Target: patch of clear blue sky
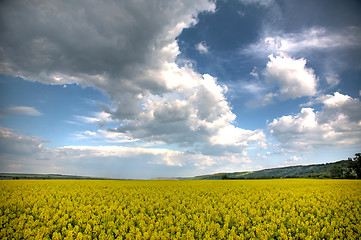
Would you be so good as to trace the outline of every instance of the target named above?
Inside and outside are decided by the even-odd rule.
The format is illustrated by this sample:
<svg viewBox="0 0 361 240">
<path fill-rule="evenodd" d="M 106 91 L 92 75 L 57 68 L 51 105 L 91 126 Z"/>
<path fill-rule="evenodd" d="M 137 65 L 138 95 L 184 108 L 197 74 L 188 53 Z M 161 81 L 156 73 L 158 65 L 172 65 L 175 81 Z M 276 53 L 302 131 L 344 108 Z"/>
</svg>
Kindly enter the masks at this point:
<svg viewBox="0 0 361 240">
<path fill-rule="evenodd" d="M 279 12 L 273 8 L 262 7 L 256 4 L 244 5 L 235 0 L 216 1 L 217 7 L 215 13 L 199 13 L 197 24 L 189 28 L 183 30 L 177 39 L 181 54 L 177 57 L 180 63 L 182 59 L 191 60 L 196 71 L 202 74 L 207 73 L 217 78 L 220 84 L 230 85 L 230 92 L 226 94 L 232 108 L 237 117 L 236 125 L 246 129 L 262 129 L 267 128 L 266 122 L 285 115 L 296 114 L 303 108 L 299 105 L 309 102 L 310 98 L 305 97 L 283 101 L 275 98 L 273 102 L 264 106 L 248 106 L 249 101 L 259 99 L 269 93 L 276 93 L 276 88 L 267 84 L 262 73 L 266 66 L 268 60 L 267 56 L 254 56 L 242 54 L 242 50 L 246 48 L 252 43 L 258 42 L 262 38 L 263 28 L 267 25 L 270 29 L 284 33 L 297 33 L 314 26 L 322 26 L 332 29 L 348 24 L 355 24 L 353 16 L 357 15 L 353 9 L 339 2 L 331 4 L 325 0 L 318 3 L 311 1 L 299 3 L 293 1 L 289 2 L 280 2 Z M 318 81 L 318 91 L 323 94 L 333 94 L 336 90 L 352 97 L 359 97 L 359 91 L 361 83 L 361 72 L 359 67 L 353 64 L 360 61 L 361 53 L 343 49 L 341 51 L 334 49 L 325 51 L 321 50 L 304 51 L 292 54 L 292 57 L 297 59 L 304 58 L 308 61 L 305 67 L 313 69 Z M 325 79 L 331 71 L 336 72 L 341 81 L 339 85 L 335 87 L 330 86 Z M 248 84 L 257 84 L 264 87 L 263 91 L 253 93 L 237 88 Z M 196 45 L 201 42 L 206 45 L 210 51 L 206 54 L 202 54 L 197 50 Z M 260 79 L 254 78 L 249 74 L 256 66 Z M 336 20 L 334 16 L 341 14 L 344 18 Z M 319 105 L 313 105 L 314 110 L 320 110 Z M 359 5 L 354 0 L 350 4 Z M 329 13 L 320 15 L 320 12 Z M 280 16 L 274 16 L 275 12 Z"/>
<path fill-rule="evenodd" d="M 32 116 L 16 114 L 7 114 L 4 118 L 0 119 L 0 125 L 8 128 L 19 129 L 32 136 L 37 136 L 50 141 L 45 144 L 50 147 L 57 147 L 74 144 L 79 145 L 83 145 L 87 142 L 82 142 L 74 138 L 72 134 L 81 131 L 91 130 L 96 131 L 100 127 L 96 124 L 87 124 L 80 121 L 74 116 L 87 116 L 92 117 L 93 113 L 101 111 L 99 104 L 110 104 L 109 98 L 96 89 L 89 87 L 84 88 L 76 84 L 64 85 L 49 85 L 36 82 L 26 81 L 22 79 L 4 75 L 0 75 L 0 109 L 5 110 L 11 107 L 24 106 L 33 107 L 43 114 L 39 116 Z M 69 121 L 78 122 L 72 125 Z"/>
</svg>

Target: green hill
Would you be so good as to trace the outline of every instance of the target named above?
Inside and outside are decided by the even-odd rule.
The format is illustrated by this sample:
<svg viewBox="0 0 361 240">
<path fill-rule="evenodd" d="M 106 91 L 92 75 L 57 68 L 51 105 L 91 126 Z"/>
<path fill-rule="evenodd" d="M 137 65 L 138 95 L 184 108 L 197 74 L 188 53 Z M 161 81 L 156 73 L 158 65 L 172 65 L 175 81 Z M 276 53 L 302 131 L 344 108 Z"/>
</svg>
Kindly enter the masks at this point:
<svg viewBox="0 0 361 240">
<path fill-rule="evenodd" d="M 240 178 L 248 174 L 254 173 L 251 171 L 245 171 L 247 172 L 242 172 L 224 173 L 218 173 L 214 174 L 206 175 L 197 176 L 189 178 L 187 179 L 198 180 L 216 180 L 220 179 L 231 178 L 229 177 L 236 179 L 236 178 Z"/>
<path fill-rule="evenodd" d="M 284 167 L 267 169 L 257 171 L 247 172 L 219 173 L 209 175 L 205 175 L 188 178 L 186 179 L 199 180 L 205 180 L 228 179 L 262 179 L 285 178 L 346 178 L 350 179 L 355 178 L 361 178 L 361 166 L 360 155 L 356 153 L 356 157 L 354 159 L 342 160 L 337 162 L 331 163 L 322 164 L 304 165 Z"/>
</svg>

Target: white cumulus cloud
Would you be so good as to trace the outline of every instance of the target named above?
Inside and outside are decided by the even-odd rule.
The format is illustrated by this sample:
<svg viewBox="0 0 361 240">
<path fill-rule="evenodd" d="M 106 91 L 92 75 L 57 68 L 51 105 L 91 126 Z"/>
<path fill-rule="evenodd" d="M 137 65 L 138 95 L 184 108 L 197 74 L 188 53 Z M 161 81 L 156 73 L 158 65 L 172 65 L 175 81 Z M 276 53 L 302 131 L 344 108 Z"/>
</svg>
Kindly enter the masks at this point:
<svg viewBox="0 0 361 240">
<path fill-rule="evenodd" d="M 202 54 L 204 54 L 208 53 L 209 49 L 204 42 L 201 42 L 196 45 L 196 49 Z"/>
<path fill-rule="evenodd" d="M 294 59 L 290 57 L 285 54 L 280 54 L 276 56 L 272 55 L 269 56 L 269 61 L 267 64 L 265 72 L 266 80 L 269 82 L 276 82 L 279 87 L 279 96 L 284 99 L 295 98 L 306 96 L 314 96 L 317 91 L 317 79 L 314 73 L 313 69 L 306 67 L 306 60 L 302 58 L 300 59 Z"/>
<path fill-rule="evenodd" d="M 269 124 L 269 128 L 273 136 L 280 142 L 283 147 L 296 150 L 311 150 L 328 147 L 340 147 L 353 145 L 361 143 L 361 103 L 359 99 L 355 98 L 336 92 L 334 95 L 327 95 L 319 97 L 317 101 L 323 104 L 322 111 L 316 111 L 311 108 L 302 108 L 301 112 L 295 115 L 290 115 L 275 119 Z"/>
<path fill-rule="evenodd" d="M 216 79 L 209 75 L 199 75 L 188 69 L 184 69 L 181 73 L 183 78 L 188 80 L 184 86 L 178 82 L 174 87 L 176 90 L 171 94 L 160 96 L 149 96 L 143 106 L 146 111 L 142 114 L 114 130 L 115 131 L 130 134 L 136 138 L 148 141 L 158 141 L 169 144 L 177 143 L 183 146 L 191 146 L 198 143 L 204 146 L 202 152 L 209 154 L 214 154 L 217 152 L 209 150 L 217 146 L 218 154 L 222 154 L 231 148 L 240 152 L 251 143 L 258 141 L 264 141 L 266 138 L 253 139 L 255 135 L 263 135 L 261 130 L 250 131 L 239 128 L 232 125 L 236 117 L 232 112 L 224 94 L 227 89 L 218 85 Z M 220 144 L 225 147 L 219 148 Z"/>
</svg>

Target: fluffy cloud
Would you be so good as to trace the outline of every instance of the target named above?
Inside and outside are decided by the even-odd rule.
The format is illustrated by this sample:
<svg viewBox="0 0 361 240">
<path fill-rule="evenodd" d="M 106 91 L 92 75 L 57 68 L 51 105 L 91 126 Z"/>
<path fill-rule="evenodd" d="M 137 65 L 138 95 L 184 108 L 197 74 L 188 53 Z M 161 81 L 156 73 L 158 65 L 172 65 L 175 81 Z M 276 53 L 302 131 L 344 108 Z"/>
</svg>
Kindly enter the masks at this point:
<svg viewBox="0 0 361 240">
<path fill-rule="evenodd" d="M 280 89 L 279 92 L 273 92 L 265 98 L 250 102 L 249 105 L 264 105 L 271 102 L 272 98 L 277 97 L 282 99 L 302 97 L 303 96 L 314 96 L 317 90 L 319 78 L 315 76 L 313 69 L 306 66 L 306 59 L 313 59 L 314 63 L 322 63 L 322 66 L 318 65 L 319 76 L 327 82 L 330 87 L 336 87 L 341 81 L 338 74 L 350 67 L 359 69 L 361 67 L 357 63 L 358 56 L 356 53 L 361 47 L 360 41 L 361 33 L 361 28 L 357 26 L 349 26 L 341 28 L 312 27 L 304 28 L 300 31 L 292 32 L 286 32 L 278 30 L 270 25 L 265 27 L 262 36 L 259 41 L 251 44 L 242 50 L 241 53 L 249 57 L 259 59 L 263 59 L 268 56 L 270 60 L 268 62 L 264 72 L 267 81 L 273 83 L 277 83 Z"/>
<path fill-rule="evenodd" d="M 200 42 L 200 43 L 196 45 L 196 49 L 202 54 L 204 54 L 208 53 L 208 48 L 205 44 L 204 42 Z"/>
<path fill-rule="evenodd" d="M 337 92 L 332 95 L 327 95 L 319 97 L 316 101 L 323 104 L 322 110 L 318 112 L 311 108 L 302 108 L 300 114 L 285 116 L 274 120 L 268 125 L 272 135 L 281 143 L 283 147 L 298 150 L 312 150 L 317 148 L 332 147 L 342 147 L 342 146 L 358 144 L 361 142 L 361 103 L 359 99 L 344 95 Z"/>
<path fill-rule="evenodd" d="M 359 99 L 350 97 L 350 96 L 339 93 L 340 92 L 335 92 L 334 95 L 327 95 L 319 97 L 316 101 L 321 102 L 325 105 L 322 110 L 319 114 L 319 118 L 321 123 L 325 123 L 330 122 L 331 119 L 345 119 L 349 124 L 344 126 L 344 128 L 350 127 L 351 129 L 357 125 L 361 126 L 361 104 Z"/>
<path fill-rule="evenodd" d="M 250 143 L 254 143 L 259 148 L 263 148 L 266 144 L 265 145 L 266 137 L 262 130 L 257 130 L 253 131 L 241 129 L 230 125 L 230 126 L 223 128 L 218 131 L 217 135 L 211 137 L 210 143 L 203 147 L 203 153 L 207 154 L 214 155 L 225 153 L 235 153 L 240 152 L 241 149 L 244 149 L 249 146 Z"/>
<path fill-rule="evenodd" d="M 258 135 L 259 131 L 249 133 L 233 126 L 235 117 L 224 95 L 226 88 L 218 84 L 215 78 L 208 75 L 200 75 L 187 65 L 180 67 L 174 62 L 179 52 L 176 38 L 184 28 L 188 27 L 197 21 L 195 17 L 200 11 L 215 11 L 215 3 L 207 0 L 145 1 L 105 1 L 100 3 L 95 1 L 63 2 L 52 1 L 14 1 L 3 3 L 0 9 L 1 19 L 0 35 L 5 36 L 0 39 L 1 54 L 0 63 L 0 72 L 20 76 L 25 79 L 51 84 L 63 84 L 75 82 L 85 86 L 93 86 L 110 96 L 115 106 L 104 107 L 106 113 L 110 114 L 110 118 L 120 122 L 120 127 L 111 130 L 127 134 L 130 138 L 189 146 L 198 143 L 212 145 L 214 137 L 232 126 L 236 129 L 234 140 L 229 145 L 246 146 L 249 141 L 242 136 L 237 135 L 246 132 L 246 136 Z M 82 118 L 86 122 L 97 121 L 100 117 L 92 118 Z M 103 127 L 104 121 L 98 121 Z M 242 144 L 236 141 L 242 138 Z"/>
<path fill-rule="evenodd" d="M 215 148 L 219 150 L 218 154 L 222 154 L 233 148 L 232 152 L 240 152 L 251 143 L 255 143 L 261 141 L 266 141 L 262 131 L 258 130 L 252 131 L 240 129 L 232 125 L 236 117 L 231 111 L 230 107 L 224 96 L 224 92 L 228 89 L 222 87 L 217 84 L 216 79 L 208 75 L 202 75 L 196 74 L 188 69 L 186 72 L 182 72 L 182 78 L 190 81 L 186 82 L 187 86 L 183 86 L 176 82 L 175 91 L 171 94 L 163 95 L 162 98 L 155 96 L 149 97 L 142 107 L 147 111 L 114 130 L 114 131 L 131 134 L 136 138 L 148 141 L 158 141 L 169 144 L 177 143 L 183 146 L 191 146 L 195 144 L 202 144 L 202 152 L 208 154 L 214 154 L 217 152 L 209 150 Z"/>
<path fill-rule="evenodd" d="M 266 80 L 269 82 L 276 82 L 279 87 L 279 96 L 285 99 L 292 98 L 296 98 L 306 96 L 312 96 L 316 94 L 317 83 L 317 79 L 314 74 L 313 69 L 306 67 L 306 60 L 302 58 L 300 59 L 294 59 L 290 57 L 285 54 L 280 54 L 276 56 L 270 55 L 269 57 L 269 61 L 267 64 L 265 72 Z"/>
</svg>

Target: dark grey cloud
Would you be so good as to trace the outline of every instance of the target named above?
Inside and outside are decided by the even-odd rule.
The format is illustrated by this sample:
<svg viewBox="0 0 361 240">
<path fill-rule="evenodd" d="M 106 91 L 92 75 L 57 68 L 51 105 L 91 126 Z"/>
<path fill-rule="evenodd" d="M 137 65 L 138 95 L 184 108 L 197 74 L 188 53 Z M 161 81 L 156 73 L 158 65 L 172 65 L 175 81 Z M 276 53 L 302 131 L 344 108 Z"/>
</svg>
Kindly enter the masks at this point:
<svg viewBox="0 0 361 240">
<path fill-rule="evenodd" d="M 116 81 L 125 81 L 120 87 L 132 91 L 139 92 L 140 85 L 150 81 L 147 89 L 156 91 L 159 87 L 155 79 L 144 79 L 139 82 L 134 81 L 135 76 L 149 68 L 159 67 L 159 62 L 169 58 L 168 53 L 159 54 L 160 50 L 173 41 L 177 34 L 176 25 L 184 20 L 186 25 L 192 20 L 191 16 L 196 13 L 196 9 L 210 9 L 210 4 L 206 1 L 147 1 L 143 2 L 125 1 L 106 1 L 102 2 L 94 1 L 61 1 L 2 1 L 1 6 L 1 19 L 0 32 L 2 36 L 0 41 L 1 53 L 1 71 L 6 73 L 17 74 L 34 81 L 41 81 L 47 83 L 57 83 L 56 77 L 67 76 L 71 79 L 63 79 L 64 82 L 80 81 L 84 85 L 92 85 L 113 94 L 112 87 L 119 87 Z M 92 78 L 88 79 L 82 79 L 82 74 Z"/>
</svg>

